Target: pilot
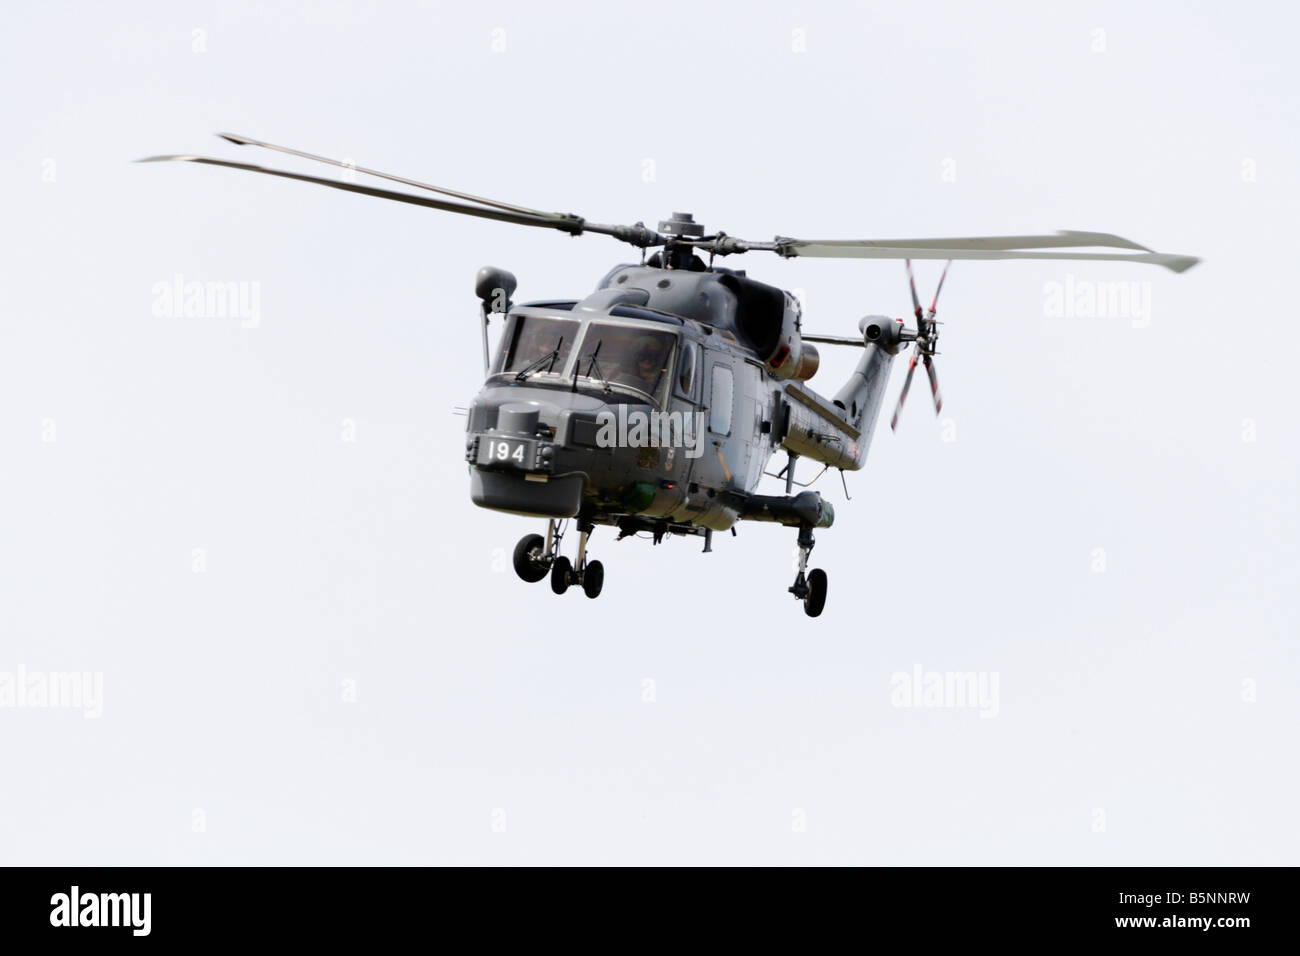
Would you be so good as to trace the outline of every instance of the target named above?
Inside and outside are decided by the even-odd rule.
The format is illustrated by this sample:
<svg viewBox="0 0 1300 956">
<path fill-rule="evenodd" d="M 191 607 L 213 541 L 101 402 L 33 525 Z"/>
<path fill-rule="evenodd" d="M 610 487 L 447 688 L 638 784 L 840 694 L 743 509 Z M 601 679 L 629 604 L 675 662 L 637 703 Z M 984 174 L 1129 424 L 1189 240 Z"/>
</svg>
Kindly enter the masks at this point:
<svg viewBox="0 0 1300 956">
<path fill-rule="evenodd" d="M 530 329 L 526 333 L 518 348 L 514 365 L 521 369 L 550 356 L 556 350 L 556 340 L 548 341 L 547 336 L 540 330 L 535 331 Z"/>
<path fill-rule="evenodd" d="M 630 378 L 633 385 L 649 393 L 653 393 L 663 370 L 664 348 L 652 337 L 647 336 L 638 340 L 635 344 Z"/>
</svg>

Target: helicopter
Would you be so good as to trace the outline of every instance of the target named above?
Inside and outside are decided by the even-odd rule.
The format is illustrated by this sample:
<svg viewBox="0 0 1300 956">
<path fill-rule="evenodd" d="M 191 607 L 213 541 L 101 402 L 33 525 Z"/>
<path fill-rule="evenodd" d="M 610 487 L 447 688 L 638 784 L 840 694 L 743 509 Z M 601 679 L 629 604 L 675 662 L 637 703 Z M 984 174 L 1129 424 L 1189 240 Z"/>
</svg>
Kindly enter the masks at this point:
<svg viewBox="0 0 1300 956">
<path fill-rule="evenodd" d="M 472 501 L 480 507 L 546 521 L 546 532 L 524 535 L 513 550 L 513 569 L 525 583 L 546 580 L 557 595 L 576 585 L 593 600 L 603 591 L 604 566 L 588 556 L 589 539 L 598 525 L 616 528 L 619 538 L 647 534 L 656 545 L 669 535 L 700 537 L 710 553 L 714 532 L 732 532 L 741 521 L 771 522 L 795 529 L 798 558 L 795 581 L 787 589 L 813 618 L 823 612 L 829 583 L 824 569 L 808 567 L 816 530 L 831 528 L 836 515 L 830 502 L 794 479 L 801 457 L 842 473 L 864 467 L 895 357 L 908 348 L 913 350 L 889 424 L 895 429 L 919 364 L 925 369 L 936 414 L 943 408 L 934 359 L 939 337 L 937 301 L 953 260 L 1049 259 L 1127 261 L 1153 264 L 1181 273 L 1200 261 L 1192 256 L 1163 254 L 1113 234 L 1073 231 L 1044 235 L 882 240 L 747 240 L 706 229 L 688 212 L 675 212 L 652 230 L 643 223 L 613 225 L 493 200 L 238 135 L 220 133 L 229 144 L 262 148 L 349 170 L 347 181 L 197 155 L 152 156 L 139 162 L 179 161 L 237 169 L 499 222 L 613 238 L 640 250 L 639 262 L 614 265 L 591 292 L 579 298 L 513 302 L 518 280 L 503 268 L 483 267 L 476 277 L 485 382 L 468 409 L 465 451 Z M 806 333 L 799 299 L 787 291 L 716 263 L 720 258 L 754 251 L 796 257 L 905 260 L 915 323 L 872 313 L 857 321 L 857 336 Z M 854 347 L 862 353 L 848 380 L 829 398 L 808 386 L 821 363 L 817 345 Z M 921 307 L 911 260 L 947 260 L 928 309 Z M 350 174 L 360 173 L 448 199 L 359 184 Z M 569 520 L 575 521 L 579 539 L 572 560 L 561 552 Z M 784 495 L 758 493 L 764 475 L 785 479 Z M 496 349 L 489 348 L 489 324 L 495 317 L 504 323 Z M 787 458 L 780 472 L 768 472 L 769 461 L 780 453 Z"/>
</svg>

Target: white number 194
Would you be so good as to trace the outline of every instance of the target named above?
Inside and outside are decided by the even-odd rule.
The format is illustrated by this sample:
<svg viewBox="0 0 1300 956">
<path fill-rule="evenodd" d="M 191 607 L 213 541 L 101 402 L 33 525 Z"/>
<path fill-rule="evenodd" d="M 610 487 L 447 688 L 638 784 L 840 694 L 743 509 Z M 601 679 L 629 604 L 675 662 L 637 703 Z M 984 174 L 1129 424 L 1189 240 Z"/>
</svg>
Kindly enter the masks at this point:
<svg viewBox="0 0 1300 956">
<path fill-rule="evenodd" d="M 497 460 L 504 461 L 512 459 L 522 465 L 524 461 L 524 445 L 521 444 L 517 446 L 512 454 L 510 450 L 510 443 L 503 441 L 494 443 L 492 451 L 492 457 Z"/>
</svg>

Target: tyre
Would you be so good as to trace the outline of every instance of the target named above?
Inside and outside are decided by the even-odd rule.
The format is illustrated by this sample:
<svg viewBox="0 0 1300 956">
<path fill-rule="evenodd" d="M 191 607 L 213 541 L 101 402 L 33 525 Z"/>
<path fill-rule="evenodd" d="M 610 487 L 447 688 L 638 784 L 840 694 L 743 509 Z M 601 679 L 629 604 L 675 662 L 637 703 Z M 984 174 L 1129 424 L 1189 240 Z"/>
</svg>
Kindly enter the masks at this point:
<svg viewBox="0 0 1300 956">
<path fill-rule="evenodd" d="M 827 592 L 827 575 L 822 569 L 814 569 L 809 572 L 807 579 L 808 593 L 804 598 L 805 610 L 806 614 L 811 617 L 816 617 L 820 615 L 824 608 Z"/>
<path fill-rule="evenodd" d="M 588 598 L 595 599 L 601 592 L 603 585 L 603 564 L 599 561 L 593 561 L 588 564 L 584 571 L 582 584 L 584 592 Z"/>
<path fill-rule="evenodd" d="M 550 572 L 551 578 L 550 582 L 552 591 L 558 595 L 564 594 L 570 585 L 571 577 L 571 562 L 567 557 L 561 556 L 554 561 Z"/>
<path fill-rule="evenodd" d="M 541 561 L 545 541 L 541 535 L 532 534 L 521 538 L 514 549 L 513 564 L 516 573 L 524 582 L 535 583 L 546 577 L 548 569 Z"/>
</svg>

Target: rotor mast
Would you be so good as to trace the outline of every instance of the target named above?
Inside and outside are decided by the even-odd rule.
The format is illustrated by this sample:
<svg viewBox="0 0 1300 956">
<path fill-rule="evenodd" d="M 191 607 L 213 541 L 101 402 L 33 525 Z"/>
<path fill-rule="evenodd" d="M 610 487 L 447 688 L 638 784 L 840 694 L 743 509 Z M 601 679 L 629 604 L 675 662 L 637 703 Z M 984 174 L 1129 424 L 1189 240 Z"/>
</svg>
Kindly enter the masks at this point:
<svg viewBox="0 0 1300 956">
<path fill-rule="evenodd" d="M 670 219 L 659 221 L 658 232 L 664 236 L 664 247 L 662 255 L 663 267 L 667 269 L 689 269 L 695 252 L 695 244 L 690 240 L 703 240 L 705 233 L 703 224 L 695 222 L 692 212 L 672 212 Z M 683 242 L 677 240 L 688 240 Z"/>
</svg>

